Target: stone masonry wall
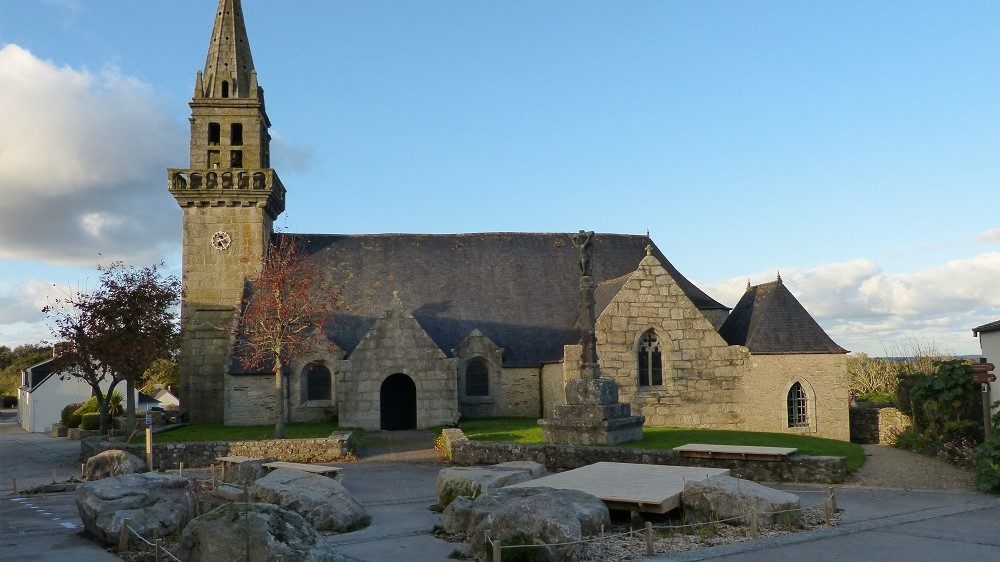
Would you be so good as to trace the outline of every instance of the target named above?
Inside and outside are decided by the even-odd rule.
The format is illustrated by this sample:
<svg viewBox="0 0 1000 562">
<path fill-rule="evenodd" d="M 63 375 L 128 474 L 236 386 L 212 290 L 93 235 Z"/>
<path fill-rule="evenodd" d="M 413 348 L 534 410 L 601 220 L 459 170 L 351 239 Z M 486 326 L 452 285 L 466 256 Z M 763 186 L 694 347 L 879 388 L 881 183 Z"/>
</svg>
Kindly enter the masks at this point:
<svg viewBox="0 0 1000 562">
<path fill-rule="evenodd" d="M 554 406 L 564 404 L 566 399 L 565 394 L 565 383 L 563 375 L 563 363 L 555 363 L 553 364 L 546 364 L 542 366 L 540 377 L 542 409 L 542 418 L 551 418 L 553 413 Z"/>
<path fill-rule="evenodd" d="M 446 429 L 443 433 L 450 456 L 450 462 L 460 465 L 487 465 L 510 461 L 529 460 L 537 462 L 554 471 L 568 470 L 598 462 L 611 462 L 725 468 L 730 470 L 733 476 L 761 482 L 797 482 L 842 483 L 848 478 L 845 458 L 839 457 L 793 455 L 782 461 L 761 461 L 687 458 L 671 450 L 651 450 L 596 446 L 558 445 L 529 445 L 512 443 L 468 440 L 459 429 Z"/>
<path fill-rule="evenodd" d="M 217 464 L 216 458 L 224 456 L 244 456 L 254 458 L 272 457 L 282 461 L 308 463 L 331 462 L 347 458 L 354 454 L 354 444 L 350 432 L 334 432 L 329 438 L 240 441 L 227 442 L 223 441 L 156 443 L 154 436 L 153 463 L 155 468 L 177 469 L 182 461 L 185 467 L 203 467 Z M 81 440 L 81 462 L 102 451 L 110 449 L 123 449 L 145 460 L 145 444 L 126 444 L 114 441 L 109 443 L 102 438 L 97 437 Z"/>
<path fill-rule="evenodd" d="M 597 349 L 603 375 L 618 381 L 621 402 L 631 402 L 633 414 L 646 416 L 646 425 L 737 429 L 746 413 L 743 382 L 746 375 L 749 355 L 745 348 L 730 346 L 721 338 L 712 324 L 690 300 L 654 256 L 646 256 L 622 288 L 597 319 Z M 663 362 L 663 385 L 643 388 L 638 387 L 636 353 L 639 339 L 648 329 L 653 329 L 660 343 Z"/>
<path fill-rule="evenodd" d="M 275 420 L 276 407 L 275 396 L 275 380 L 273 375 L 267 374 L 259 375 L 226 375 L 225 380 L 226 399 L 225 420 L 225 425 L 260 425 L 273 424 Z"/>
<path fill-rule="evenodd" d="M 380 409 L 380 391 L 382 382 L 389 376 L 396 373 L 404 373 L 414 381 L 416 387 L 417 427 L 422 428 L 454 423 L 458 419 L 457 370 L 456 360 L 446 357 L 412 315 L 404 311 L 398 301 L 375 324 L 343 364 L 336 383 L 340 422 L 342 426 L 377 430 L 381 428 Z"/>
<path fill-rule="evenodd" d="M 499 416 L 506 417 L 538 417 L 540 413 L 540 370 L 536 368 L 504 368 L 500 380 L 502 387 L 499 405 Z"/>
<path fill-rule="evenodd" d="M 182 341 L 179 355 L 182 409 L 189 411 L 193 423 L 221 423 L 224 417 L 225 395 L 224 376 L 230 344 L 229 330 L 233 313 L 241 297 L 245 279 L 259 274 L 264 245 L 271 228 L 271 221 L 264 209 L 256 207 L 206 206 L 183 207 L 182 275 L 184 294 L 182 313 Z M 232 242 L 228 249 L 217 249 L 212 244 L 212 236 L 219 231 L 229 232 Z"/>
<path fill-rule="evenodd" d="M 894 407 L 882 407 L 866 404 L 861 404 L 850 408 L 849 412 L 850 420 L 850 440 L 855 443 L 868 444 L 893 444 L 897 435 L 912 424 L 911 418 Z"/>
<path fill-rule="evenodd" d="M 798 433 L 843 440 L 848 440 L 850 436 L 848 379 L 845 354 L 790 354 L 786 355 L 752 355 L 750 372 L 745 382 L 746 395 L 752 397 L 752 404 L 748 404 L 743 429 L 758 431 Z M 787 404 L 788 391 L 795 382 L 800 382 L 806 392 L 809 423 L 808 427 L 788 427 Z"/>
</svg>

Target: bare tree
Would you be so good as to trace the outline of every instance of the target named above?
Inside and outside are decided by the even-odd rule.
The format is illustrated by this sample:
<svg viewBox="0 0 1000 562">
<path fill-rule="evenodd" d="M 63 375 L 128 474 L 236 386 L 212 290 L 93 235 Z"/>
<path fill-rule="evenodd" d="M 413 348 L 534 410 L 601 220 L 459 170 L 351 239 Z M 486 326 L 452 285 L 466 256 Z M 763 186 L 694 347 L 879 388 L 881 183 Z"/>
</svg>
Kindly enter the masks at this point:
<svg viewBox="0 0 1000 562">
<path fill-rule="evenodd" d="M 275 438 L 285 438 L 286 409 L 283 371 L 304 353 L 313 350 L 318 342 L 327 343 L 326 328 L 339 299 L 339 292 L 328 283 L 327 279 L 306 256 L 296 239 L 290 236 L 281 236 L 273 239 L 267 250 L 260 274 L 247 285 L 234 327 L 236 350 L 245 367 L 252 369 L 270 369 L 274 376 L 276 410 Z"/>
</svg>

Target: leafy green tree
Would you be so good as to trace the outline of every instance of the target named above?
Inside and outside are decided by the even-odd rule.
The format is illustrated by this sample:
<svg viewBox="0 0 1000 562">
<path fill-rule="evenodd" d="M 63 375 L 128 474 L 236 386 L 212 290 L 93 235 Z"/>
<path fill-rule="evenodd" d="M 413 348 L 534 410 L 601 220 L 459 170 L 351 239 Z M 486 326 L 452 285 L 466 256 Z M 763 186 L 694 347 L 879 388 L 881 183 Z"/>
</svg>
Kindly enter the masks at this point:
<svg viewBox="0 0 1000 562">
<path fill-rule="evenodd" d="M 180 372 L 179 365 L 175 359 L 169 358 L 158 358 L 146 370 L 141 377 L 142 385 L 140 388 L 145 394 L 150 394 L 160 388 L 170 387 L 175 389 L 179 386 Z"/>
<path fill-rule="evenodd" d="M 180 282 L 173 276 L 162 277 L 156 265 L 138 268 L 117 262 L 107 267 L 97 267 L 100 274 L 99 287 L 91 292 L 76 292 L 44 309 L 54 324 L 53 334 L 60 340 L 68 343 L 66 352 L 61 357 L 65 364 L 90 384 L 101 405 L 101 429 L 106 432 L 107 424 L 108 398 L 99 387 L 103 383 L 111 384 L 108 395 L 118 383 L 124 381 L 126 385 L 126 423 L 129 428 L 135 427 L 135 383 L 155 360 L 173 357 L 178 342 L 177 307 L 180 297 Z"/>
</svg>

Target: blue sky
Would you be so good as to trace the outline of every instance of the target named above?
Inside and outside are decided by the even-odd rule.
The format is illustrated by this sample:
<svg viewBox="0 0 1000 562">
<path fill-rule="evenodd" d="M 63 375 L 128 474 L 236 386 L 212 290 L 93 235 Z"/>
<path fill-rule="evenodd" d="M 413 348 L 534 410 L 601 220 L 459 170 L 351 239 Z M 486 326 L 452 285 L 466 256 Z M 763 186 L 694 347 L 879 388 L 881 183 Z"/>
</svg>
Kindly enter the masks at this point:
<svg viewBox="0 0 1000 562">
<path fill-rule="evenodd" d="M 838 342 L 851 349 L 891 354 L 918 339 L 959 354 L 979 351 L 968 328 L 1000 318 L 1000 223 L 996 211 L 1000 203 L 1000 3 L 848 2 L 360 2 L 244 0 L 248 31 L 276 142 L 274 163 L 288 189 L 287 213 L 278 224 L 300 232 L 599 231 L 649 233 L 677 267 L 718 299 L 733 306 L 747 280 L 769 281 L 779 269 L 792 289 Z M 28 86 L 3 93 L 17 100 L 23 130 L 0 137 L 0 164 L 5 143 L 41 133 L 25 115 L 45 115 L 51 101 L 30 84 L 90 77 L 74 91 L 100 108 L 79 125 L 70 111 L 47 134 L 62 136 L 58 127 L 78 127 L 65 136 L 116 146 L 82 158 L 121 184 L 104 190 L 95 179 L 73 194 L 89 212 L 66 210 L 62 222 L 81 224 L 83 234 L 33 232 L 33 188 L 52 205 L 51 187 L 0 171 L 0 191 L 18 189 L 17 201 L 0 210 L 24 217 L 25 228 L 1 228 L 0 339 L 32 339 L 42 326 L 23 304 L 50 298 L 43 284 L 86 285 L 91 263 L 114 256 L 140 261 L 164 257 L 176 268 L 179 213 L 165 190 L 164 166 L 186 166 L 186 121 L 195 72 L 204 65 L 215 0 L 126 1 L 112 0 L 0 0 L 0 42 L 29 52 L 0 56 Z M 112 199 L 129 201 L 103 213 L 98 206 Z M 125 181 L 117 171 L 132 164 L 135 168 Z"/>
</svg>

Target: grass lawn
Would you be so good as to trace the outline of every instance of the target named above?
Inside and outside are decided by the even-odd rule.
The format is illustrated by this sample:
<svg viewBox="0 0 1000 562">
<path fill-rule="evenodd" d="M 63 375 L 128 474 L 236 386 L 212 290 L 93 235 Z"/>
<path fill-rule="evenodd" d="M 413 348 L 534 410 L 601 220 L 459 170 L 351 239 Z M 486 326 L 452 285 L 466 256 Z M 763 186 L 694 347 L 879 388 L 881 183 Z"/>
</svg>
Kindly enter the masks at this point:
<svg viewBox="0 0 1000 562">
<path fill-rule="evenodd" d="M 246 426 L 226 426 L 219 424 L 209 425 L 189 425 L 161 432 L 154 435 L 154 442 L 213 441 L 265 440 L 274 438 L 274 425 Z M 295 423 L 286 425 L 286 432 L 287 438 L 311 438 L 328 437 L 331 433 L 340 429 L 335 424 L 327 423 Z"/>
<path fill-rule="evenodd" d="M 689 443 L 768 446 L 797 448 L 800 454 L 808 455 L 845 457 L 848 470 L 852 472 L 857 470 L 865 463 L 865 455 L 860 445 L 837 440 L 789 434 L 698 429 L 660 428 L 645 427 L 643 440 L 622 445 L 624 447 L 648 449 L 669 449 Z M 535 444 L 542 442 L 542 432 L 534 418 L 494 418 L 462 421 L 459 426 L 470 439 Z"/>
</svg>

